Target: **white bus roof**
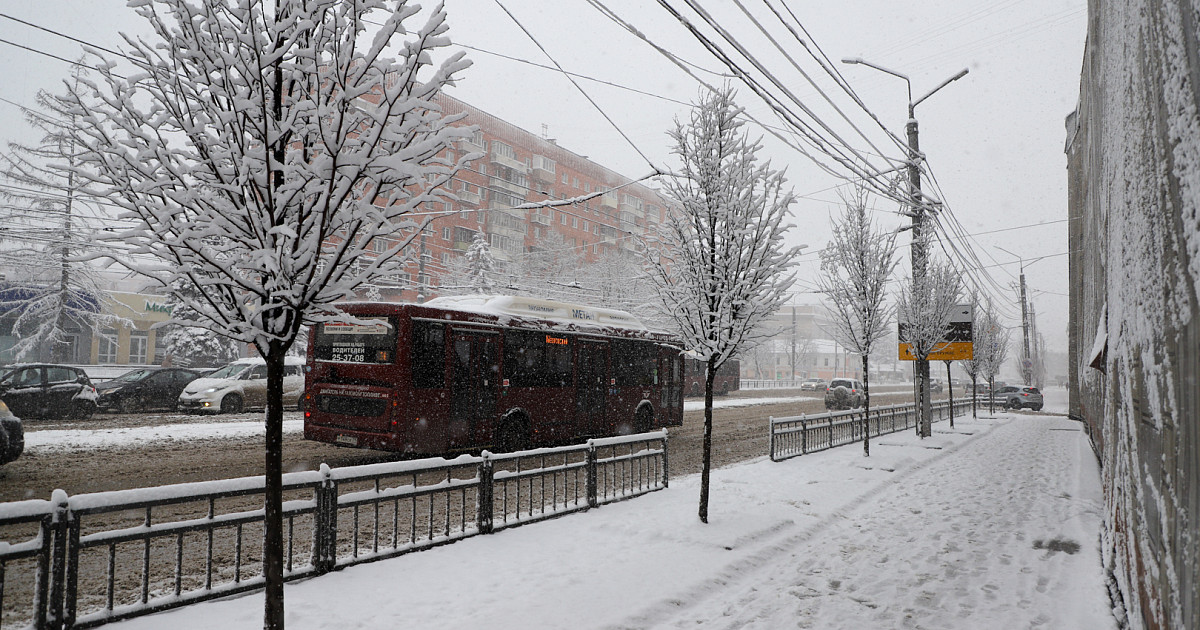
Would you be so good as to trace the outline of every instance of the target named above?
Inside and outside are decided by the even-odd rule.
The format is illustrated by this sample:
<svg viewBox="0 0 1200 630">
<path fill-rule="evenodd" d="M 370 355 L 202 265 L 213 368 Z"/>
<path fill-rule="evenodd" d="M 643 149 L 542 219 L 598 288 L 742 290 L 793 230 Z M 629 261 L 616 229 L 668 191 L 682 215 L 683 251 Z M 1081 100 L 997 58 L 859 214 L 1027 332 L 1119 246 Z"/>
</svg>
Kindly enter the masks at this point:
<svg viewBox="0 0 1200 630">
<path fill-rule="evenodd" d="M 621 328 L 645 331 L 649 329 L 642 322 L 628 312 L 578 304 L 573 304 L 521 296 L 475 295 L 439 297 L 425 302 L 424 306 L 466 311 L 484 314 L 533 318 L 574 325 Z"/>
</svg>

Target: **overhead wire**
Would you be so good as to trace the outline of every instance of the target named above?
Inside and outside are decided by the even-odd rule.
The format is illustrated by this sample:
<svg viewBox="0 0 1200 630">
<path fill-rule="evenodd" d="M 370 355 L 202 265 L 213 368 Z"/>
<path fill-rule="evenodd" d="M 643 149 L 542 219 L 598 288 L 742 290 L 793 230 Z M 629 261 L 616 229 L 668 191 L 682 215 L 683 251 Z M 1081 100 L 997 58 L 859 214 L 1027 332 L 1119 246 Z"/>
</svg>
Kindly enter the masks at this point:
<svg viewBox="0 0 1200 630">
<path fill-rule="evenodd" d="M 653 170 L 658 171 L 659 169 L 600 106 L 582 86 L 571 75 L 567 74 L 558 62 L 511 11 L 499 0 L 493 0 L 558 69 L 610 124 L 618 133 Z"/>
</svg>

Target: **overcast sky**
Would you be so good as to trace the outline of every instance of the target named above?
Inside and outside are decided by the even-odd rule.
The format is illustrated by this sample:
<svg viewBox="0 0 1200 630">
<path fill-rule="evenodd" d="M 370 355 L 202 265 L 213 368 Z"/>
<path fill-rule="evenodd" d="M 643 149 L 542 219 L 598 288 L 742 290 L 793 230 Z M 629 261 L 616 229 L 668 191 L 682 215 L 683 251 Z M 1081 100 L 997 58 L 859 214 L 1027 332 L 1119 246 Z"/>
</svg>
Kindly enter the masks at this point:
<svg viewBox="0 0 1200 630">
<path fill-rule="evenodd" d="M 825 123 L 875 164 L 904 156 L 883 128 L 903 140 L 907 97 L 904 81 L 860 65 L 841 65 L 842 57 L 859 57 L 910 76 L 915 99 L 966 67 L 971 72 L 917 106 L 921 145 L 948 211 L 973 239 L 953 242 L 960 251 L 971 250 L 1001 288 L 1012 325 L 1020 324 L 1016 298 L 1017 256 L 1023 258 L 1040 328 L 1052 350 L 1066 350 L 1067 289 L 1067 214 L 1064 119 L 1076 106 L 1086 23 L 1086 0 L 1000 0 L 984 4 L 941 0 L 907 3 L 879 0 L 846 0 L 836 3 L 788 2 L 807 35 L 799 35 L 806 45 L 830 58 L 880 125 L 827 79 L 816 79 L 838 108 L 829 105 L 732 0 L 704 3 L 723 27 Z M 453 41 L 466 46 L 473 64 L 451 94 L 632 178 L 673 166 L 666 131 L 698 96 L 699 83 L 641 40 L 626 32 L 585 0 L 446 0 Z M 758 120 L 781 129 L 780 119 L 743 84 L 717 75 L 729 72 L 655 0 L 610 0 L 600 3 L 658 45 L 699 68 L 694 74 L 714 84 L 731 81 L 748 113 Z M 828 242 L 830 216 L 838 213 L 838 187 L 847 182 L 822 171 L 798 151 L 767 135 L 763 155 L 786 170 L 800 200 L 794 207 L 792 242 L 816 251 Z M 118 47 L 120 31 L 145 30 L 123 2 L 50 0 L 34 3 L 6 3 L 1 13 L 101 46 Z M 68 71 L 67 63 L 0 42 L 6 81 L 0 85 L 0 137 L 31 141 L 15 104 L 32 105 L 38 88 L 56 90 Z M 823 75 L 820 67 L 768 8 L 783 8 L 779 0 L 739 0 L 810 77 Z M 0 39 L 70 59 L 79 57 L 79 44 L 0 17 Z M 881 198 L 875 204 L 877 222 L 892 229 L 908 224 L 893 202 Z M 817 272 L 816 254 L 801 257 L 799 292 L 808 291 Z M 562 73 L 497 55 L 553 66 L 613 84 L 576 79 L 595 106 Z M 693 20 L 683 0 L 664 0 Z M 960 265 L 979 266 L 957 256 L 948 242 L 946 248 Z M 902 233 L 902 256 L 908 257 L 909 232 Z M 840 118 L 838 109 L 852 119 L 863 137 Z M 797 293 L 797 303 L 814 302 L 812 294 Z"/>
</svg>

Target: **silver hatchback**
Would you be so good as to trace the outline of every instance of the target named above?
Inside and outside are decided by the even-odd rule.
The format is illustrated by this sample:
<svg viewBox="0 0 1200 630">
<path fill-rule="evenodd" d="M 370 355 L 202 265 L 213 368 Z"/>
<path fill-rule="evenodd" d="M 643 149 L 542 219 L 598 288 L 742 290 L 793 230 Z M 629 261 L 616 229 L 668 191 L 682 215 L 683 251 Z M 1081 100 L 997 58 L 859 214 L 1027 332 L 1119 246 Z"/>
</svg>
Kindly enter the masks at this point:
<svg viewBox="0 0 1200 630">
<path fill-rule="evenodd" d="M 1044 404 L 1043 395 L 1037 387 L 1029 386 L 1006 386 L 997 391 L 995 397 L 997 403 L 1011 409 L 1029 408 L 1035 411 L 1040 411 Z"/>
</svg>

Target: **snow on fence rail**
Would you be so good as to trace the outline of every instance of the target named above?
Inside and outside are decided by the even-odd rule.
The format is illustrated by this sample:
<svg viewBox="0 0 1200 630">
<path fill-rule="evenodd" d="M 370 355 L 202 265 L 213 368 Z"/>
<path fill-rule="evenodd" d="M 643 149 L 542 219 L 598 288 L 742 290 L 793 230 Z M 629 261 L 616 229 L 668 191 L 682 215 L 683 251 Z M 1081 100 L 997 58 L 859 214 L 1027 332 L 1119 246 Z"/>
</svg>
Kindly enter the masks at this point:
<svg viewBox="0 0 1200 630">
<path fill-rule="evenodd" d="M 262 588 L 263 476 L 72 496 L 58 489 L 50 499 L 0 504 L 0 626 L 45 629 L 84 628 Z M 394 462 L 284 474 L 285 580 L 294 580 L 595 507 L 662 489 L 668 486 L 667 433 L 660 431 L 629 436 L 590 440 L 587 444 L 510 453 Z"/>
<path fill-rule="evenodd" d="M 779 461 L 822 450 L 855 442 L 862 439 L 863 410 L 851 410 L 825 413 L 820 415 L 769 418 L 769 453 L 772 461 Z M 868 423 L 871 437 L 915 427 L 917 420 L 915 403 L 871 407 Z M 949 418 L 951 404 L 947 401 L 939 401 L 932 404 L 933 421 Z M 971 399 L 954 400 L 954 416 L 970 410 Z"/>
</svg>

